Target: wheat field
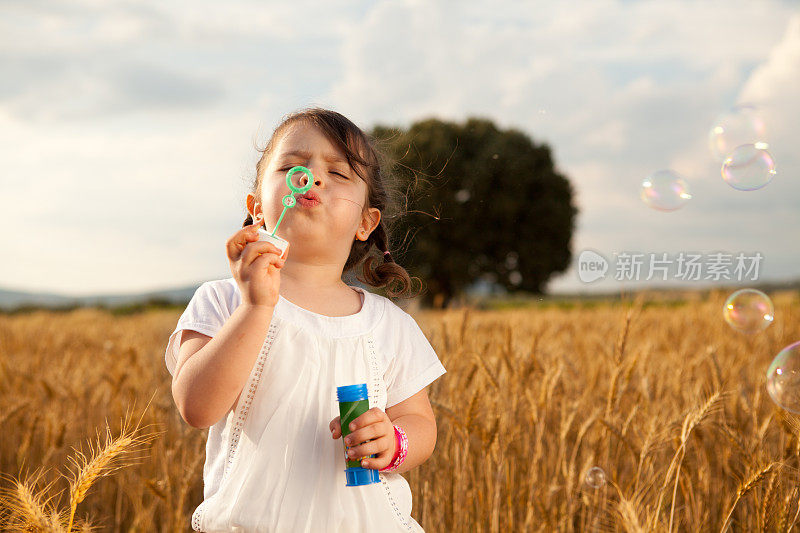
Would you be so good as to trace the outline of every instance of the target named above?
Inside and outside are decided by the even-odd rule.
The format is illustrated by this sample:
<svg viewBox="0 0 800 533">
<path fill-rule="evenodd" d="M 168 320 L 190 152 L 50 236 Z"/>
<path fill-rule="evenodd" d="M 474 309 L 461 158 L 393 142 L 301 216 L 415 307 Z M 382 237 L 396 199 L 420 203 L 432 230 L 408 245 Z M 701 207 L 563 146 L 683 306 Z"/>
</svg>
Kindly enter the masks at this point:
<svg viewBox="0 0 800 533">
<path fill-rule="evenodd" d="M 435 453 L 425 464 L 405 474 L 413 491 L 413 516 L 428 531 L 791 531 L 800 529 L 800 418 L 776 408 L 765 391 L 765 372 L 775 353 L 800 338 L 800 295 L 796 292 L 773 294 L 775 321 L 764 331 L 750 336 L 732 330 L 721 317 L 727 293 L 713 292 L 672 303 L 641 295 L 634 300 L 535 306 L 502 310 L 454 309 L 413 313 L 448 371 L 428 389 L 439 426 Z M 55 531 L 188 531 L 191 513 L 201 500 L 205 433 L 184 424 L 174 405 L 163 357 L 167 339 L 182 310 L 156 310 L 119 316 L 92 308 L 67 312 L 39 311 L 0 317 L 0 519 L 8 530 Z M 603 469 L 606 483 L 586 483 L 586 473 L 595 466 Z"/>
</svg>

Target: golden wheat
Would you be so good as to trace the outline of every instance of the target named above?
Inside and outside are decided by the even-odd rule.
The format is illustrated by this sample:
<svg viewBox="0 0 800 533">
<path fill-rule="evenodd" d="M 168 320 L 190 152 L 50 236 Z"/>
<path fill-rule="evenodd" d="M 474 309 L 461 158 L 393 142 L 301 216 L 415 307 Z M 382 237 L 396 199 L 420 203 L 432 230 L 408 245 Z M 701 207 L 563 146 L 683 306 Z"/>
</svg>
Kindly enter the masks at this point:
<svg viewBox="0 0 800 533">
<path fill-rule="evenodd" d="M 413 516 L 429 531 L 677 531 L 740 530 L 791 531 L 800 522 L 800 418 L 776 408 L 765 391 L 765 371 L 777 351 L 800 338 L 800 299 L 797 293 L 773 294 L 775 321 L 760 334 L 745 335 L 730 329 L 721 317 L 726 293 L 683 293 L 683 303 L 656 294 L 640 295 L 635 301 L 540 304 L 525 309 L 420 311 L 415 316 L 449 372 L 428 388 L 438 427 L 437 447 L 428 462 L 405 474 L 413 490 Z M 3 475 L 0 516 L 11 529 L 38 523 L 40 530 L 167 531 L 187 530 L 191 513 L 203 498 L 202 471 L 206 432 L 187 427 L 176 410 L 163 358 L 166 341 L 182 309 L 117 316 L 99 310 L 83 309 L 67 313 L 41 312 L 0 316 L 0 377 L 0 471 Z M 124 451 L 146 440 L 132 436 L 123 422 L 101 446 L 99 437 L 88 458 L 69 449 L 126 412 L 132 402 L 153 395 L 152 406 L 142 418 L 163 428 L 163 438 L 147 441 L 146 462 L 115 468 Z M 78 467 L 66 484 L 57 478 L 43 490 L 21 473 L 25 462 L 54 468 L 67 463 Z M 596 488 L 585 483 L 586 472 L 596 465 L 604 470 L 607 484 Z M 96 480 L 114 471 L 102 484 Z"/>
</svg>

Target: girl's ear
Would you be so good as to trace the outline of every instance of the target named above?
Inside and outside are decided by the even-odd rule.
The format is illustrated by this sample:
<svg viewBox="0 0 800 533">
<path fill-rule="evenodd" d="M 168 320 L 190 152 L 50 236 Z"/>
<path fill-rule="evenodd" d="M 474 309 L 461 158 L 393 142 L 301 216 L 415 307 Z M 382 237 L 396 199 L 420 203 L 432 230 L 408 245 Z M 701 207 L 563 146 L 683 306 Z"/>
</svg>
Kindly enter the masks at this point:
<svg viewBox="0 0 800 533">
<path fill-rule="evenodd" d="M 381 211 L 376 208 L 370 208 L 367 213 L 364 217 L 362 221 L 362 225 L 359 231 L 364 231 L 368 234 L 371 234 L 374 229 L 379 225 L 381 218 Z"/>
<path fill-rule="evenodd" d="M 256 207 L 258 203 L 253 193 L 248 193 L 246 197 L 246 208 L 251 218 L 255 219 L 257 215 L 256 211 Z"/>
</svg>

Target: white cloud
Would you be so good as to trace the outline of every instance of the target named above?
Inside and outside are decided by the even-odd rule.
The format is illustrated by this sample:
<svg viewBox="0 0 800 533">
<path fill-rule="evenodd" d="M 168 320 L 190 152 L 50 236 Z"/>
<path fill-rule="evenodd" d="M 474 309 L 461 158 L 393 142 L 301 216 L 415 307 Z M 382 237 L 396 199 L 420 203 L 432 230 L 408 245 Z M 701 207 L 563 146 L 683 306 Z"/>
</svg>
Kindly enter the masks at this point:
<svg viewBox="0 0 800 533">
<path fill-rule="evenodd" d="M 83 294 L 114 290 L 135 292 L 157 287 L 189 283 L 212 271 L 225 274 L 227 266 L 223 250 L 225 240 L 240 227 L 244 216 L 244 198 L 253 177 L 256 153 L 251 144 L 258 129 L 258 114 L 257 113 L 185 115 L 178 121 L 153 115 L 147 130 L 126 126 L 125 121 L 104 123 L 104 128 L 55 123 L 47 129 L 0 115 L 0 160 L 6 162 L 0 180 L 4 194 L 0 196 L 0 225 L 6 229 L 0 241 L 6 260 L 0 263 L 0 286 L 18 286 Z"/>
<path fill-rule="evenodd" d="M 332 88 L 332 100 L 362 119 L 405 124 L 428 115 L 458 121 L 471 114 L 493 117 L 500 125 L 518 127 L 552 146 L 557 163 L 574 183 L 581 212 L 574 247 L 606 245 L 613 250 L 661 248 L 665 251 L 682 246 L 713 246 L 723 243 L 744 248 L 771 243 L 770 252 L 783 254 L 776 275 L 785 275 L 791 263 L 778 244 L 790 231 L 783 227 L 770 228 L 769 221 L 777 216 L 771 206 L 788 202 L 788 190 L 776 185 L 745 197 L 725 185 L 707 150 L 707 134 L 715 115 L 734 103 L 736 94 L 750 72 L 775 46 L 792 6 L 775 2 L 749 3 L 621 2 L 607 1 L 582 4 L 579 10 L 571 3 L 486 4 L 449 12 L 445 3 L 383 2 L 374 7 L 359 33 L 348 35 L 341 52 L 346 75 Z M 658 169 L 672 167 L 685 174 L 698 194 L 680 214 L 655 213 L 642 204 L 638 193 L 642 178 Z M 797 133 L 786 131 L 784 140 L 797 142 Z M 570 285 L 569 274 L 553 287 Z"/>
<path fill-rule="evenodd" d="M 793 16 L 789 21 L 782 40 L 770 53 L 766 61 L 758 66 L 744 85 L 739 96 L 739 102 L 752 102 L 761 106 L 764 119 L 766 123 L 771 152 L 775 157 L 780 179 L 789 180 L 797 183 L 797 170 L 800 166 L 800 157 L 797 152 L 798 138 L 797 126 L 800 122 L 800 101 L 798 97 L 798 87 L 800 87 L 800 13 Z"/>
</svg>

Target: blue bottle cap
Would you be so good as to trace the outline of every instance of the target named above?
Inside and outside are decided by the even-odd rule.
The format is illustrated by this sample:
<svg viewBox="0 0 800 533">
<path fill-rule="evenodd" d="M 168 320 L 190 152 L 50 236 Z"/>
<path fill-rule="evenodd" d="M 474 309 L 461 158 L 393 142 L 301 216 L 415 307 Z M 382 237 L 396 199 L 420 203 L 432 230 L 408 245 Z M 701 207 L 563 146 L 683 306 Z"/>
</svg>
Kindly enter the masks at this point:
<svg viewBox="0 0 800 533">
<path fill-rule="evenodd" d="M 360 467 L 353 468 L 349 468 L 345 469 L 346 481 L 346 486 L 356 486 L 367 485 L 380 482 L 379 471 L 375 469 L 368 469 Z"/>
<path fill-rule="evenodd" d="M 337 397 L 339 402 L 353 402 L 368 399 L 367 383 L 362 383 L 360 384 L 341 386 L 337 387 Z"/>
</svg>

